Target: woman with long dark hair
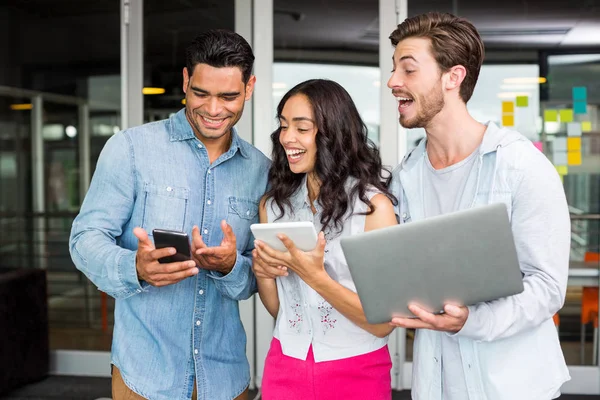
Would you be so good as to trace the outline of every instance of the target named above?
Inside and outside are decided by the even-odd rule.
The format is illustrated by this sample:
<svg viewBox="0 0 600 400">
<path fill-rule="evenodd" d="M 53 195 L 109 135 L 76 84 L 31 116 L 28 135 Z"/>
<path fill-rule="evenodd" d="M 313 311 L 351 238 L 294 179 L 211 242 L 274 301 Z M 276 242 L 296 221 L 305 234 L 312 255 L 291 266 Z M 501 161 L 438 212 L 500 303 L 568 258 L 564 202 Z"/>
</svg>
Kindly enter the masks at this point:
<svg viewBox="0 0 600 400">
<path fill-rule="evenodd" d="M 308 253 L 298 250 L 290 239 L 284 236 L 279 237 L 289 250 L 280 252 L 257 240 L 254 252 L 253 267 L 258 283 L 261 300 L 271 315 L 277 319 L 273 339 L 266 361 L 262 384 L 262 396 L 266 399 L 304 399 L 308 393 L 319 399 L 345 398 L 391 399 L 390 367 L 391 362 L 386 339 L 393 328 L 388 324 L 371 325 L 367 322 L 340 245 L 340 239 L 345 236 L 397 224 L 392 204 L 396 201 L 388 190 L 379 152 L 367 136 L 367 130 L 349 94 L 337 83 L 327 80 L 310 80 L 297 85 L 286 94 L 278 105 L 277 114 L 280 126 L 271 136 L 273 144 L 272 164 L 269 174 L 269 189 L 260 204 L 260 222 L 311 221 L 320 232 L 316 248 Z"/>
</svg>

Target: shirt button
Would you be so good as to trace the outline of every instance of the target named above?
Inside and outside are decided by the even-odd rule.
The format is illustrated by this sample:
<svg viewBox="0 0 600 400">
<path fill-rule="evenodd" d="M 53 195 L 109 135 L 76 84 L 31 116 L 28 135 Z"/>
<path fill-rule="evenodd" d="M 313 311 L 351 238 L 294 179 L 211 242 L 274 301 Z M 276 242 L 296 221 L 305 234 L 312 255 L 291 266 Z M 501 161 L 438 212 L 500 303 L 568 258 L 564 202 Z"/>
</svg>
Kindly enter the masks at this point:
<svg viewBox="0 0 600 400">
<path fill-rule="evenodd" d="M 210 199 L 209 201 L 208 199 L 207 204 L 210 205 L 211 203 Z"/>
<path fill-rule="evenodd" d="M 407 218 L 407 213 L 402 213 L 402 218 L 405 219 Z"/>
<path fill-rule="evenodd" d="M 203 147 L 202 144 L 197 144 L 197 145 L 198 148 L 202 148 Z"/>
<path fill-rule="evenodd" d="M 205 233 L 203 234 L 208 234 L 208 230 L 206 229 L 205 228 L 203 232 Z"/>
<path fill-rule="evenodd" d="M 170 186 L 165 189 L 169 192 L 171 192 L 173 190 L 172 187 L 170 187 Z"/>
<path fill-rule="evenodd" d="M 196 349 L 194 349 L 194 354 L 198 354 L 198 350 Z"/>
<path fill-rule="evenodd" d="M 200 290 L 199 293 L 201 295 L 203 295 L 204 291 L 202 290 Z"/>
<path fill-rule="evenodd" d="M 211 174 L 211 170 L 208 170 L 208 174 Z"/>
<path fill-rule="evenodd" d="M 198 326 L 201 324 L 200 320 L 197 320 L 196 323 L 197 327 Z"/>
</svg>

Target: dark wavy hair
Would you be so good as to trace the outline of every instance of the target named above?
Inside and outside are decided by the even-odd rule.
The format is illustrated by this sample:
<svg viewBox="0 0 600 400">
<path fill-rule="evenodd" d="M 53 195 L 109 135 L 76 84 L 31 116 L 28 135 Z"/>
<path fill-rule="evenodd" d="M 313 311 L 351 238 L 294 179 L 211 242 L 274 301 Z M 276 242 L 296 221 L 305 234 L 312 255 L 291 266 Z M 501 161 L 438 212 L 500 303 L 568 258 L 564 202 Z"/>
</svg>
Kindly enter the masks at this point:
<svg viewBox="0 0 600 400">
<path fill-rule="evenodd" d="M 214 68 L 233 67 L 237 67 L 241 69 L 243 82 L 247 84 L 251 75 L 254 61 L 255 58 L 251 47 L 243 37 L 234 32 L 222 29 L 213 29 L 205 32 L 196 37 L 193 41 L 186 49 L 186 65 L 189 75 L 192 76 L 195 66 L 199 64 L 206 64 Z"/>
<path fill-rule="evenodd" d="M 367 197 L 366 190 L 371 186 L 382 192 L 396 205 L 397 201 L 388 189 L 390 174 L 388 170 L 383 167 L 379 151 L 375 145 L 367 136 L 367 129 L 352 99 L 345 89 L 337 83 L 329 80 L 313 79 L 298 84 L 284 95 L 277 108 L 277 118 L 281 117 L 286 102 L 295 95 L 304 95 L 312 106 L 317 128 L 316 141 L 317 149 L 314 171 L 321 183 L 318 197 L 318 201 L 322 208 L 321 221 L 323 228 L 334 228 L 339 234 L 343 226 L 344 218 L 357 196 L 368 205 L 367 215 L 374 211 L 374 207 Z M 292 212 L 290 198 L 299 188 L 306 174 L 295 174 L 290 170 L 285 151 L 279 142 L 281 127 L 271 134 L 273 147 L 271 167 L 269 173 L 269 189 L 265 196 L 267 200 L 272 198 L 279 209 L 278 219 L 283 216 L 286 207 Z M 346 191 L 346 182 L 351 177 L 357 179 L 348 194 Z"/>
</svg>

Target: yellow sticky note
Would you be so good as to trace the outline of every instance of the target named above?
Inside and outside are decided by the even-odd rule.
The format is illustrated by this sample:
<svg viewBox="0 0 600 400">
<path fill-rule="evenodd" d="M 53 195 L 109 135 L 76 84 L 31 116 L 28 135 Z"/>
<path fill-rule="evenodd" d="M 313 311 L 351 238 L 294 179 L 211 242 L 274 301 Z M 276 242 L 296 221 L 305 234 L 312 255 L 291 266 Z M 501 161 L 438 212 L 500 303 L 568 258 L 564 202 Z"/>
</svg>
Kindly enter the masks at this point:
<svg viewBox="0 0 600 400">
<path fill-rule="evenodd" d="M 581 152 L 579 151 L 569 151 L 567 154 L 567 161 L 568 165 L 581 165 Z"/>
<path fill-rule="evenodd" d="M 573 110 L 571 109 L 561 109 L 560 112 L 560 122 L 563 123 L 573 122 Z"/>
<path fill-rule="evenodd" d="M 514 125 L 514 116 L 511 114 L 507 114 L 502 116 L 502 125 L 505 127 L 513 127 Z"/>
<path fill-rule="evenodd" d="M 544 115 L 544 120 L 547 122 L 558 122 L 558 111 L 556 110 L 545 110 Z"/>
<path fill-rule="evenodd" d="M 584 121 L 581 123 L 582 131 L 583 132 L 591 132 L 592 130 L 592 126 L 591 121 Z"/>
<path fill-rule="evenodd" d="M 568 166 L 564 165 L 558 165 L 560 166 L 556 166 L 557 171 L 560 176 L 561 174 L 561 177 L 568 174 Z"/>
<path fill-rule="evenodd" d="M 502 113 L 514 113 L 514 102 L 508 101 L 503 101 L 502 104 Z"/>
<path fill-rule="evenodd" d="M 571 152 L 572 151 L 581 151 L 581 138 L 579 137 L 571 137 L 567 138 L 567 151 Z"/>
</svg>

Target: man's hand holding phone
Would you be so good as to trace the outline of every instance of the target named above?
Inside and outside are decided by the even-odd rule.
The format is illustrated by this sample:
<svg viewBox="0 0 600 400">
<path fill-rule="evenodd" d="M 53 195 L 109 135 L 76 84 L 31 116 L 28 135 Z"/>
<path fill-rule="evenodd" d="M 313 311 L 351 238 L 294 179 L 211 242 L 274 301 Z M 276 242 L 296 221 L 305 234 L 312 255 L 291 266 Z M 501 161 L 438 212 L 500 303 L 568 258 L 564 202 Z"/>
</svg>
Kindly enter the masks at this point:
<svg viewBox="0 0 600 400">
<path fill-rule="evenodd" d="M 225 220 L 221 220 L 221 226 L 224 236 L 219 246 L 208 247 L 204 242 L 202 238 L 198 227 L 194 226 L 192 232 L 192 257 L 197 263 L 199 267 L 208 270 L 218 271 L 226 276 L 233 268 L 237 259 L 236 237 L 231 227 L 227 224 Z"/>
<path fill-rule="evenodd" d="M 174 284 L 182 280 L 195 275 L 199 272 L 195 261 L 191 260 L 168 263 L 161 263 L 157 260 L 164 257 L 172 256 L 176 254 L 175 248 L 171 247 L 156 249 L 145 230 L 138 227 L 133 230 L 134 235 L 138 238 L 138 248 L 136 258 L 136 268 L 139 279 L 144 281 L 153 286 L 159 287 Z"/>
</svg>

